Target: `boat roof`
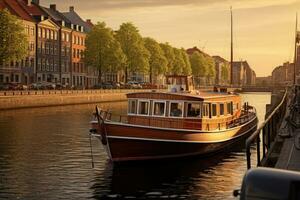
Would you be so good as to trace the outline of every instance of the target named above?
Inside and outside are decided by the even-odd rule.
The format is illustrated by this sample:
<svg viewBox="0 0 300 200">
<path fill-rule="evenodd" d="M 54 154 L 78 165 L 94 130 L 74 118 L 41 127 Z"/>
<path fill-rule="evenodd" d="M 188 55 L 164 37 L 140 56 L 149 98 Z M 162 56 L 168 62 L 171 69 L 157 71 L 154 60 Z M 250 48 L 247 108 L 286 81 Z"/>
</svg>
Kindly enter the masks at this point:
<svg viewBox="0 0 300 200">
<path fill-rule="evenodd" d="M 223 98 L 234 97 L 238 97 L 239 95 L 235 93 L 227 93 L 208 91 L 201 91 L 183 92 L 160 92 L 155 91 L 151 92 L 140 92 L 128 93 L 127 96 L 129 98 L 140 98 L 138 97 L 145 98 L 148 94 L 150 99 L 151 98 L 157 94 L 168 95 L 174 95 L 182 98 L 179 99 L 181 99 L 187 98 L 188 101 L 191 98 L 199 100 L 213 100 Z"/>
</svg>

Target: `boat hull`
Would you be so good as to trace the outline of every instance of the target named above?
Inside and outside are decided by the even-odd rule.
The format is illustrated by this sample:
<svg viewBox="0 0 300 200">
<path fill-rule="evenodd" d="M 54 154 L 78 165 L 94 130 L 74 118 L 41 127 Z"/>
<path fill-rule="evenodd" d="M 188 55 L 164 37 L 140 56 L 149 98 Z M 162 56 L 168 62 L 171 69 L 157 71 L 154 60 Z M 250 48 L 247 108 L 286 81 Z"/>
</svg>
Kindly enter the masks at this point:
<svg viewBox="0 0 300 200">
<path fill-rule="evenodd" d="M 248 122 L 237 127 L 225 130 L 207 131 L 188 130 L 178 129 L 166 129 L 150 127 L 138 126 L 127 124 L 109 122 L 105 123 L 106 129 L 106 144 L 104 145 L 111 160 L 115 162 L 124 161 L 145 160 L 162 159 L 183 157 L 192 156 L 205 156 L 219 151 L 235 143 L 245 139 L 256 130 L 257 124 L 257 119 L 256 116 Z"/>
</svg>

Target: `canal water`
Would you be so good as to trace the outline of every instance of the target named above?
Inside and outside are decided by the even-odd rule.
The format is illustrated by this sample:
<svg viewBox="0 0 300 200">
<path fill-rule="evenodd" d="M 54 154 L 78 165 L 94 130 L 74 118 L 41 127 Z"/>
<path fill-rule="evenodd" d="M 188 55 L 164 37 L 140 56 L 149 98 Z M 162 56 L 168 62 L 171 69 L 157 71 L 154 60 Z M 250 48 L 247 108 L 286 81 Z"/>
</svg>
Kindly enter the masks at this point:
<svg viewBox="0 0 300 200">
<path fill-rule="evenodd" d="M 92 140 L 94 154 L 95 168 L 91 168 L 90 146 L 88 133 L 89 123 L 95 105 L 78 105 L 71 106 L 0 111 L 0 199 L 130 199 L 167 199 L 235 199 L 232 195 L 232 191 L 239 188 L 246 169 L 245 153 L 241 144 L 230 150 L 209 158 L 197 158 L 169 161 L 139 163 L 120 165 L 114 165 L 108 161 L 105 153 L 98 140 Z M 264 117 L 266 104 L 270 102 L 270 93 L 242 93 L 243 99 L 256 107 L 260 123 Z M 122 102 L 98 104 L 104 108 L 110 109 L 117 113 L 125 113 L 127 104 Z"/>
</svg>

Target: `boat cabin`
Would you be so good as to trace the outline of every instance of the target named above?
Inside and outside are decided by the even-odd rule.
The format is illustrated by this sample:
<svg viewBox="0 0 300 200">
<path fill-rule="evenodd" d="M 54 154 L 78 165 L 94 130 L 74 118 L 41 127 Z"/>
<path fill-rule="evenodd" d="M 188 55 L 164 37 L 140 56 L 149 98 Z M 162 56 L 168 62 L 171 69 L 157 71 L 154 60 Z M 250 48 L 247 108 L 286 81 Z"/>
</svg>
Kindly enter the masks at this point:
<svg viewBox="0 0 300 200">
<path fill-rule="evenodd" d="M 194 84 L 193 77 L 191 76 L 185 76 L 173 75 L 169 75 L 167 76 L 166 77 L 166 83 L 168 87 L 168 91 L 171 92 L 190 92 L 194 90 Z"/>
<path fill-rule="evenodd" d="M 128 116 L 127 114 L 128 123 L 132 124 L 150 126 L 162 127 L 166 128 L 189 129 L 206 130 L 227 129 L 234 121 L 234 120 L 239 118 L 241 114 L 241 99 L 239 95 L 216 93 L 212 92 L 212 93 L 199 94 L 163 92 L 142 92 L 140 93 L 135 93 L 127 94 L 128 102 Z"/>
</svg>

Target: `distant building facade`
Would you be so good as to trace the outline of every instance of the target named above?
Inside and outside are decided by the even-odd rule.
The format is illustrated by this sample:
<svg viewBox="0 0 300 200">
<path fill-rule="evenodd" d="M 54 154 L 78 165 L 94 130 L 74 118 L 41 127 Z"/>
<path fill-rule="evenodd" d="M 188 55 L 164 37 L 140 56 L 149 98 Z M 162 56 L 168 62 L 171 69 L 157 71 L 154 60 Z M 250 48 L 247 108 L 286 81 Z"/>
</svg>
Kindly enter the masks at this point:
<svg viewBox="0 0 300 200">
<path fill-rule="evenodd" d="M 215 72 L 216 70 L 215 84 L 220 85 L 226 85 L 230 84 L 231 73 L 230 72 L 230 63 L 225 59 L 219 56 L 212 56 L 215 62 Z M 227 78 L 225 80 L 222 74 L 225 73 L 227 74 Z M 224 68 L 226 71 L 227 72 L 223 72 Z"/>
<path fill-rule="evenodd" d="M 294 80 L 294 63 L 291 63 L 287 62 L 282 65 L 275 68 L 272 72 L 272 84 L 275 86 L 285 86 L 292 85 Z"/>
<path fill-rule="evenodd" d="M 24 25 L 24 29 L 28 38 L 28 56 L 21 62 L 11 61 L 0 67 L 0 83 L 12 83 L 29 84 L 35 82 L 44 82 L 59 83 L 63 85 L 71 85 L 83 87 L 83 88 L 92 87 L 98 83 L 98 70 L 93 66 L 85 66 L 83 59 L 85 48 L 85 41 L 87 33 L 91 30 L 93 25 L 91 20 L 83 21 L 71 5 L 69 12 L 62 13 L 57 10 L 55 4 L 51 4 L 49 8 L 41 6 L 39 0 L 0 0 L 0 9 L 8 9 L 11 14 L 15 15 L 21 20 Z"/>
</svg>

